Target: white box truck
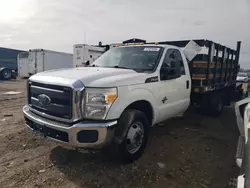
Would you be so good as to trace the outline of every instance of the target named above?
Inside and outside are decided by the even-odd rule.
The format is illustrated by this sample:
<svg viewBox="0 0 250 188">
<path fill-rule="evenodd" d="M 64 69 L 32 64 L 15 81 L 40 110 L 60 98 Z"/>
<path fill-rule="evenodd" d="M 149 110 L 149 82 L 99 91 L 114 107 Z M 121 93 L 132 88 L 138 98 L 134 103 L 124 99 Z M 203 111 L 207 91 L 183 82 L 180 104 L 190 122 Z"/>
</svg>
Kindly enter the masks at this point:
<svg viewBox="0 0 250 188">
<path fill-rule="evenodd" d="M 73 68 L 73 54 L 54 51 L 41 49 L 32 49 L 27 52 L 23 52 L 18 54 L 18 73 L 19 77 L 21 77 L 25 78 L 37 73 L 49 70 L 65 68 Z"/>
<path fill-rule="evenodd" d="M 73 46 L 74 60 L 74 67 L 80 67 L 85 66 L 85 65 L 88 60 L 90 64 L 92 63 L 103 54 L 106 50 L 106 48 L 102 46 L 93 46 L 85 44 L 77 44 Z"/>
</svg>

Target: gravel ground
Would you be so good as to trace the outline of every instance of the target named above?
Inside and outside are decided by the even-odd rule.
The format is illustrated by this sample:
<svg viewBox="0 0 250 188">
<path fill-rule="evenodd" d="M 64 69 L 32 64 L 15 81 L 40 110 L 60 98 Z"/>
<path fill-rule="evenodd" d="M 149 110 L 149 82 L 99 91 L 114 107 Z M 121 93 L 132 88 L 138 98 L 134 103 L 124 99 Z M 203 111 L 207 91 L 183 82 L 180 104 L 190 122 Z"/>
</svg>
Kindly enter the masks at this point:
<svg viewBox="0 0 250 188">
<path fill-rule="evenodd" d="M 79 151 L 59 144 L 44 138 L 31 132 L 25 127 L 22 115 L 22 107 L 26 101 L 25 80 L 0 82 L 0 187 L 23 187 L 27 188 L 42 187 L 60 187 L 71 188 L 75 187 L 92 188 L 119 188 L 126 187 L 175 188 L 223 188 L 227 186 L 229 179 L 236 176 L 238 170 L 235 164 L 234 158 L 237 142 L 238 132 L 233 108 L 226 108 L 221 117 L 218 118 L 206 117 L 198 113 L 196 109 L 191 109 L 182 117 L 177 117 L 151 128 L 149 143 L 143 156 L 137 161 L 131 164 L 125 165 L 119 165 L 110 153 L 106 151 L 99 152 L 95 151 Z M 22 93 L 14 95 L 3 94 L 9 91 L 18 91 Z"/>
</svg>

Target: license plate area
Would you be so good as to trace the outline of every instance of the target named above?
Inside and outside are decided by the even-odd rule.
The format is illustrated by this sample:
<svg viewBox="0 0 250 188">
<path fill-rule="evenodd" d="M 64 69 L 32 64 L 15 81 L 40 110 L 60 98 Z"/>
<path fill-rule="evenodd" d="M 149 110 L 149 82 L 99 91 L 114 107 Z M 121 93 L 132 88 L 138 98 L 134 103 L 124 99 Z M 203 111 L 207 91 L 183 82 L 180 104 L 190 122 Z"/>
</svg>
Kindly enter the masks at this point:
<svg viewBox="0 0 250 188">
<path fill-rule="evenodd" d="M 28 126 L 33 130 L 38 133 L 44 137 L 48 137 L 64 142 L 69 142 L 69 140 L 68 133 L 66 132 L 60 131 L 46 126 L 41 124 L 36 123 L 27 118 L 25 118 L 25 121 L 27 125 Z"/>
<path fill-rule="evenodd" d="M 46 126 L 35 123 L 33 123 L 33 129 L 42 135 L 42 136 L 47 137 L 49 134 L 50 136 L 50 133 L 47 127 Z"/>
</svg>

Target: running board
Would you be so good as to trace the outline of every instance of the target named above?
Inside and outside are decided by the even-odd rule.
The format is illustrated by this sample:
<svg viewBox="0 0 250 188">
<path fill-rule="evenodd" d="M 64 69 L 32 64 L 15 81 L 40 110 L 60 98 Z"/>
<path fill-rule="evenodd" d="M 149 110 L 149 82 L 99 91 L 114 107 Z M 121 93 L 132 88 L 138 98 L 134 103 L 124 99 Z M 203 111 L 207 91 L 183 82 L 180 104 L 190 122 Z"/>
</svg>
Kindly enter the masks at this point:
<svg viewBox="0 0 250 188">
<path fill-rule="evenodd" d="M 239 136 L 238 141 L 238 143 L 236 153 L 236 162 L 237 166 L 241 168 L 242 164 L 242 162 L 244 155 L 245 139 L 245 137 L 243 136 Z"/>
</svg>

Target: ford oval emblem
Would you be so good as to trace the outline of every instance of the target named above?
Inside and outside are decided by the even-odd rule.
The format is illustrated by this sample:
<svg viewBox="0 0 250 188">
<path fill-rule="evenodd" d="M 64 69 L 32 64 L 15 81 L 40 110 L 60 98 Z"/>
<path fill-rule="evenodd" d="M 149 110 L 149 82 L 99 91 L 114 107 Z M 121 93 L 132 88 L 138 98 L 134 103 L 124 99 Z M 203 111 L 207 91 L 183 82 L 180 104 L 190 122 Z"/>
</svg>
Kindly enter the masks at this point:
<svg viewBox="0 0 250 188">
<path fill-rule="evenodd" d="M 38 94 L 38 100 L 39 104 L 43 105 L 44 106 L 48 106 L 49 105 L 51 101 L 50 97 L 44 94 L 40 94 L 39 96 Z"/>
</svg>

